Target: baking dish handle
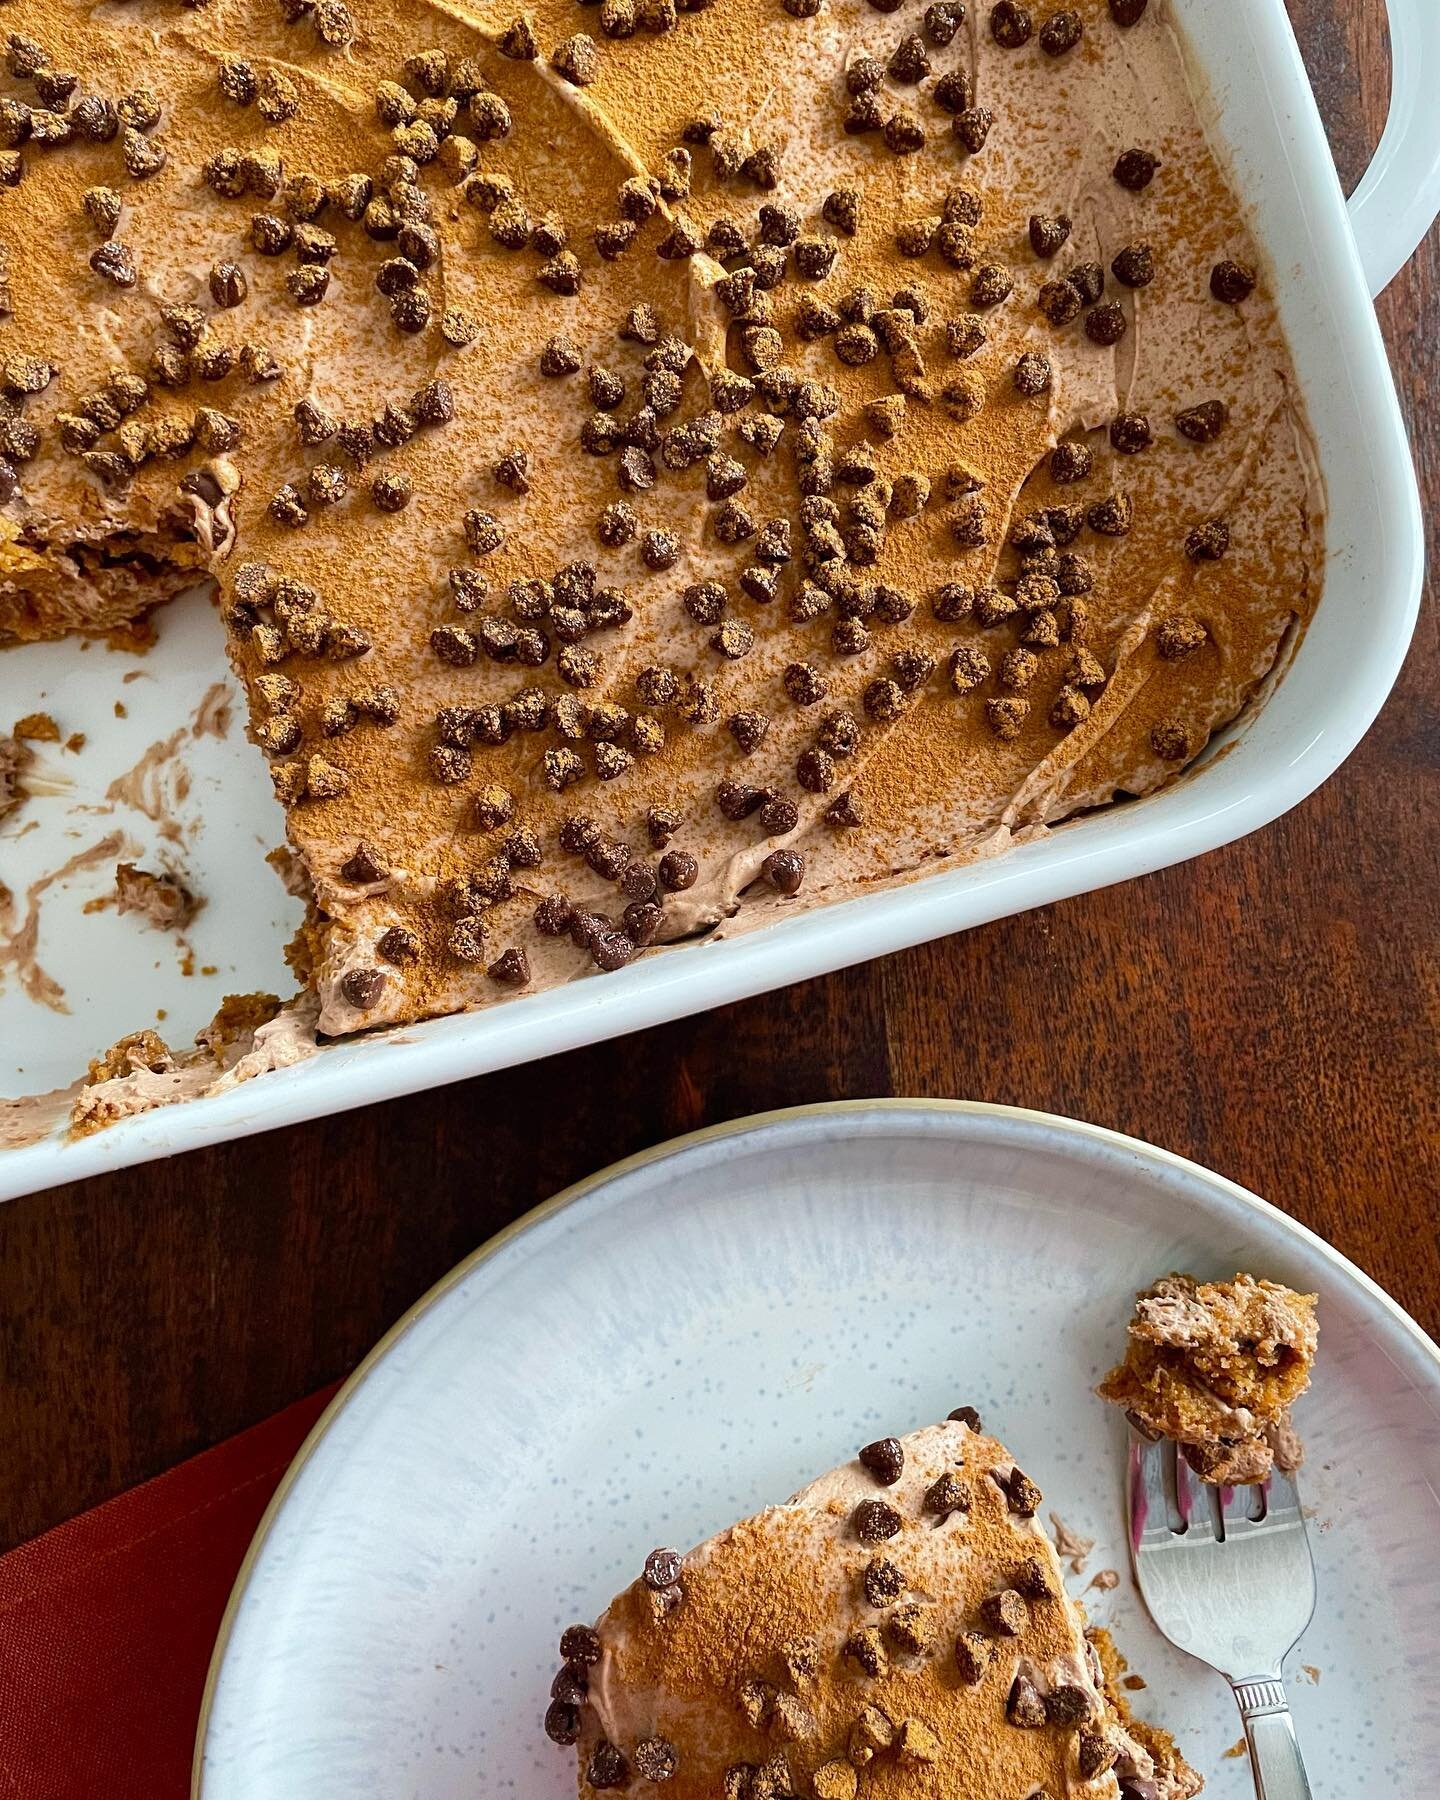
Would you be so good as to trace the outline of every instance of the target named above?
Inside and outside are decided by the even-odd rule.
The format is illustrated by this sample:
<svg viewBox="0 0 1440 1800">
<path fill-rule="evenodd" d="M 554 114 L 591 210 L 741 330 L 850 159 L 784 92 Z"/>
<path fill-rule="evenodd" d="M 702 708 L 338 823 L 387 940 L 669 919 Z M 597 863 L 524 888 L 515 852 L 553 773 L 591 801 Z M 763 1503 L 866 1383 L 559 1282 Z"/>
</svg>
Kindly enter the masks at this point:
<svg viewBox="0 0 1440 1800">
<path fill-rule="evenodd" d="M 1440 26 L 1440 0 L 1387 0 L 1392 54 L 1391 102 L 1386 128 L 1371 164 L 1349 201 L 1350 219 L 1372 296 L 1378 296 L 1411 257 L 1440 211 Z"/>
</svg>

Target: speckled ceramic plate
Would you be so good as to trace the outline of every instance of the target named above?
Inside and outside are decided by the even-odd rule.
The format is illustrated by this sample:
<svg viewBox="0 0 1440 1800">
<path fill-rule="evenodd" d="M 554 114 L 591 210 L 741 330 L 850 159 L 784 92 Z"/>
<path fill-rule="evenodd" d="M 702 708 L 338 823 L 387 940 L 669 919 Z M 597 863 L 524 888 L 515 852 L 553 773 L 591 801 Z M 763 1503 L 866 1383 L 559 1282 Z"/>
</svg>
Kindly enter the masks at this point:
<svg viewBox="0 0 1440 1800">
<path fill-rule="evenodd" d="M 477 1795 L 573 1796 L 573 1762 L 539 1734 L 559 1629 L 597 1613 L 655 1543 L 688 1544 L 799 1485 L 867 1440 L 975 1404 L 1045 1489 L 1047 1509 L 1097 1543 L 1077 1592 L 1100 1570 L 1121 1569 L 1119 1587 L 1084 1595 L 1148 1683 L 1137 1704 L 1175 1730 L 1217 1800 L 1252 1794 L 1232 1700 L 1219 1678 L 1168 1648 L 1146 1621 L 1123 1561 L 1122 1421 L 1090 1394 L 1120 1343 L 1132 1289 L 1172 1267 L 1225 1276 L 1244 1266 L 1321 1293 L 1322 1347 L 1315 1385 L 1300 1413 L 1321 1603 L 1290 1675 L 1318 1800 L 1430 1793 L 1440 1758 L 1434 1620 L 1440 1612 L 1440 1352 L 1364 1275 L 1265 1203 L 1214 1175 L 1135 1141 L 1053 1117 L 946 1103 L 860 1104 L 774 1114 L 675 1141 L 564 1193 L 460 1266 L 383 1341 L 319 1424 L 262 1527 L 222 1632 L 197 1753 L 196 1788 L 208 1800 L 471 1800 Z"/>
</svg>

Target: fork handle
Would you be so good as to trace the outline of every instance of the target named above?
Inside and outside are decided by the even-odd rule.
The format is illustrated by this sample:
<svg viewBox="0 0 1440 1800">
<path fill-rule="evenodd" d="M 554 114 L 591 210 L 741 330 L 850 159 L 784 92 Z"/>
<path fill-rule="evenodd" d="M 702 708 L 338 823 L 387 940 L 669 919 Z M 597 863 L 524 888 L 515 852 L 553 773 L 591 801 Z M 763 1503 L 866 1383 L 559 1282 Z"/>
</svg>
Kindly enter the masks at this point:
<svg viewBox="0 0 1440 1800">
<path fill-rule="evenodd" d="M 1311 1788 L 1305 1770 L 1292 1717 L 1281 1679 L 1277 1675 L 1231 1683 L 1243 1721 L 1258 1800 L 1312 1800 Z"/>
</svg>

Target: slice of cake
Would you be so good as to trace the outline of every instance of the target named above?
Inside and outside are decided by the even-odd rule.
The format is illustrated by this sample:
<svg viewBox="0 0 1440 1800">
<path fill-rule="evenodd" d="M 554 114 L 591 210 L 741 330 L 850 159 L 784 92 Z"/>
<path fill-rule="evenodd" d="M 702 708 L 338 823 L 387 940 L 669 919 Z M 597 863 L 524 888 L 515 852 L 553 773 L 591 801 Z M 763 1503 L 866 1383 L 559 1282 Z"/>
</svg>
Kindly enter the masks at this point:
<svg viewBox="0 0 1440 1800">
<path fill-rule="evenodd" d="M 1184 1447 L 1189 1463 L 1203 1479 L 1224 1484 L 1262 1481 L 1274 1465 L 1287 1470 L 1299 1465 L 1303 1452 L 1290 1421 L 1290 1407 L 1307 1388 L 1317 1343 L 1316 1294 L 1299 1294 L 1277 1283 L 1240 1273 L 1231 1282 L 1201 1283 L 1186 1275 L 1171 1274 L 1138 1295 L 1124 1361 L 1101 1382 L 1099 1394 L 1123 1408 L 1137 1428 L 1147 1435 L 1170 1439 Z"/>
<path fill-rule="evenodd" d="M 664 1784 L 677 1800 L 779 1800 L 786 1795 L 836 1800 L 926 1793 L 957 1800 L 1070 1795 L 1185 1800 L 1203 1785 L 1165 1734 L 1133 1728 L 1109 1689 L 1081 1607 L 1066 1594 L 1056 1553 L 1036 1519 L 1041 1491 L 966 1407 L 939 1425 L 876 1442 L 793 1497 L 729 1528 L 688 1553 L 658 1548 L 593 1628 L 579 1624 L 565 1631 L 545 1729 L 554 1742 L 578 1747 L 580 1793 Z"/>
</svg>

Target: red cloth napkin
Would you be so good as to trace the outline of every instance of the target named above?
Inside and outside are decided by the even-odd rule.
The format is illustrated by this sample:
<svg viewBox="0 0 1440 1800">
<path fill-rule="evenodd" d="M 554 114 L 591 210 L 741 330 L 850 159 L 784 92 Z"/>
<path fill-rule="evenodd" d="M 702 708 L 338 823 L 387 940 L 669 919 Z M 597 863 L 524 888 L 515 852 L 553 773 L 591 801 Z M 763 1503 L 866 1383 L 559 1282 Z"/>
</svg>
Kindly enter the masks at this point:
<svg viewBox="0 0 1440 1800">
<path fill-rule="evenodd" d="M 186 1800 L 195 1733 L 210 1654 L 233 1581 L 266 1504 L 307 1432 L 335 1390 L 333 1386 L 296 1403 L 268 1420 L 0 1558 L 0 1795 L 10 1800 Z"/>
</svg>

